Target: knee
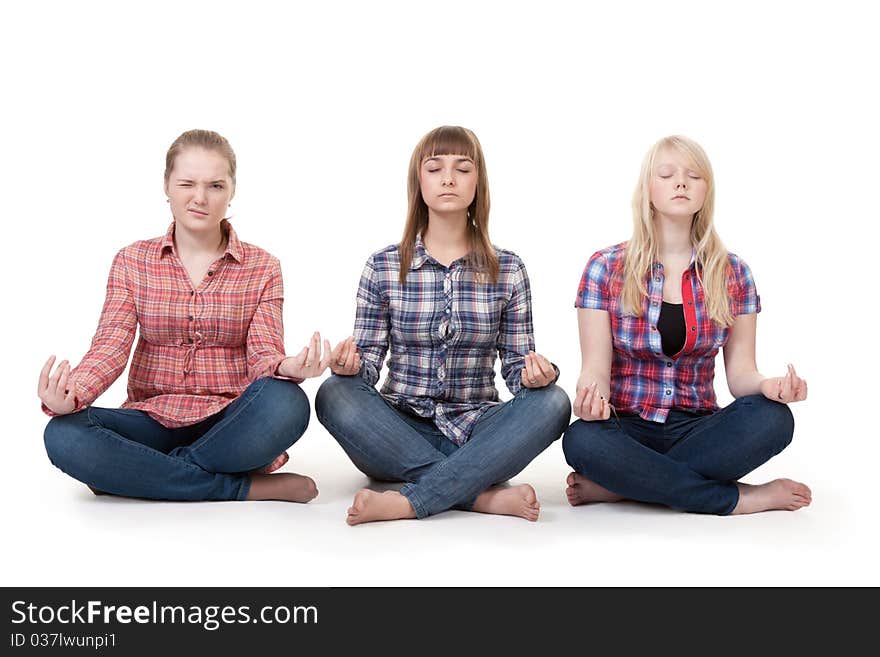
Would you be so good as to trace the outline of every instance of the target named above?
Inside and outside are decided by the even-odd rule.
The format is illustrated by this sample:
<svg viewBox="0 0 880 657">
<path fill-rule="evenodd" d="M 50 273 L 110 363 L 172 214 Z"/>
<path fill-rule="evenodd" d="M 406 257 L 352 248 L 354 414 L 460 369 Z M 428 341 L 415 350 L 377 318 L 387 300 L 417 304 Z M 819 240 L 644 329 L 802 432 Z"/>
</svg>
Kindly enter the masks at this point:
<svg viewBox="0 0 880 657">
<path fill-rule="evenodd" d="M 542 389 L 544 397 L 545 414 L 548 418 L 552 418 L 554 423 L 560 425 L 560 432 L 568 423 L 571 417 L 571 402 L 566 392 L 559 386 L 554 384 Z"/>
<path fill-rule="evenodd" d="M 318 419 L 322 424 L 326 425 L 328 421 L 335 422 L 349 415 L 348 411 L 354 408 L 353 400 L 359 391 L 359 387 L 366 385 L 359 376 L 346 376 L 332 375 L 323 382 L 317 392 L 315 400 L 315 409 Z"/>
<path fill-rule="evenodd" d="M 558 438 L 570 420 L 571 414 L 571 402 L 566 392 L 559 386 L 554 383 L 546 387 L 537 389 L 525 389 L 527 395 L 537 402 L 538 408 L 533 411 L 546 421 L 555 434 L 554 439 Z"/>
<path fill-rule="evenodd" d="M 748 428 L 748 433 L 772 445 L 777 454 L 788 446 L 793 439 L 794 421 L 793 415 L 788 405 L 767 399 L 762 395 L 752 395 L 736 400 L 743 406 L 742 411 L 748 416 L 745 423 Z"/>
<path fill-rule="evenodd" d="M 66 473 L 76 469 L 76 464 L 80 452 L 78 447 L 82 447 L 83 441 L 81 436 L 83 428 L 80 416 L 81 412 L 74 415 L 55 416 L 47 425 L 44 431 L 44 443 L 47 454 L 51 463 Z"/>
<path fill-rule="evenodd" d="M 272 422 L 284 433 L 291 432 L 300 437 L 308 427 L 310 412 L 310 404 L 307 396 L 300 386 L 294 382 L 280 379 L 267 378 L 262 381 L 261 399 L 266 408 L 266 416 L 272 418 Z"/>
<path fill-rule="evenodd" d="M 597 460 L 601 451 L 601 422 L 588 422 L 579 419 L 570 425 L 563 435 L 562 446 L 567 463 L 580 472 L 585 468 L 586 464 Z"/>
</svg>

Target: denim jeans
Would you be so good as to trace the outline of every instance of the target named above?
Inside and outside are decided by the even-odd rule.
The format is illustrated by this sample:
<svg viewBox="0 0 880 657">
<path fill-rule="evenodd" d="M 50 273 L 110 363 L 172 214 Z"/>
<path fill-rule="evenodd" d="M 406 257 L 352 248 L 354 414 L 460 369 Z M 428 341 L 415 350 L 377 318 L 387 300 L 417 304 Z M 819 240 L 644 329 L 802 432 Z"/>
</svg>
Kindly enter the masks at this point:
<svg viewBox="0 0 880 657">
<path fill-rule="evenodd" d="M 794 425 L 792 414 L 787 405 L 769 400 L 760 394 L 738 398 L 730 405 L 712 414 L 702 415 L 676 410 L 671 411 L 666 423 L 649 422 L 633 414 L 596 422 L 575 421 L 565 432 L 563 448 L 567 462 L 575 471 L 607 489 L 630 500 L 662 504 L 683 511 L 723 515 L 732 512 L 740 497 L 734 482 L 782 451 L 792 440 Z"/>
<path fill-rule="evenodd" d="M 523 389 L 507 402 L 492 406 L 484 412 L 476 424 L 469 440 L 460 447 L 445 437 L 430 418 L 422 418 L 397 409 L 386 402 L 375 389 L 358 376 L 333 376 L 323 383 L 316 396 L 315 407 L 317 418 L 336 439 L 358 469 L 374 479 L 407 482 L 400 490 L 412 506 L 419 519 L 453 508 L 470 510 L 477 496 L 494 484 L 506 481 L 520 472 L 539 454 L 561 435 L 570 418 L 570 402 L 565 392 L 555 385 L 539 389 Z"/>
<path fill-rule="evenodd" d="M 296 383 L 272 378 L 262 378 L 255 381 L 234 401 L 218 413 L 194 425 L 169 429 L 139 410 L 89 407 L 77 413 L 53 418 L 46 427 L 44 441 L 51 462 L 65 473 L 94 488 L 117 495 L 164 500 L 244 500 L 250 488 L 249 471 L 265 466 L 291 445 L 305 432 L 309 418 L 309 399 Z"/>
</svg>

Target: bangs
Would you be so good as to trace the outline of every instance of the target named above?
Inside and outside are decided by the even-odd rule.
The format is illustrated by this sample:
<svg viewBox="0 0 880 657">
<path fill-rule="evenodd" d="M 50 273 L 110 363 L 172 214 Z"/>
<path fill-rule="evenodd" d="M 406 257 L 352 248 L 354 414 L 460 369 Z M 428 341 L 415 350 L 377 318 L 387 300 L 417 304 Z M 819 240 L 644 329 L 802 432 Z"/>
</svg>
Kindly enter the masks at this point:
<svg viewBox="0 0 880 657">
<path fill-rule="evenodd" d="M 663 138 L 658 142 L 652 156 L 652 170 L 657 153 L 663 148 L 669 148 L 688 158 L 690 167 L 702 177 L 711 180 L 713 176 L 712 168 L 707 155 L 700 145 L 688 138 L 678 135 Z"/>
<path fill-rule="evenodd" d="M 468 157 L 475 162 L 477 161 L 477 148 L 474 142 L 474 137 L 464 128 L 456 126 L 442 126 L 432 131 L 425 136 L 421 145 L 419 162 L 423 162 L 427 158 L 439 155 L 459 155 Z"/>
</svg>

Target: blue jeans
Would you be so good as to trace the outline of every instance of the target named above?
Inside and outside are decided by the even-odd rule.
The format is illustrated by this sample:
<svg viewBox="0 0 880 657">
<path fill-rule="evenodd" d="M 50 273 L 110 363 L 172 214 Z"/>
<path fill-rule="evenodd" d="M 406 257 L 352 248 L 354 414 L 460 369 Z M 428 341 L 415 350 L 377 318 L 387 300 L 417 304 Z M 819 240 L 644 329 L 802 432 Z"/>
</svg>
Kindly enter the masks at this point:
<svg viewBox="0 0 880 657">
<path fill-rule="evenodd" d="M 732 513 L 740 496 L 734 482 L 758 467 L 783 450 L 792 440 L 794 425 L 792 414 L 787 405 L 769 400 L 760 394 L 738 398 L 730 405 L 712 414 L 702 415 L 676 410 L 671 411 L 665 424 L 647 421 L 634 414 L 597 422 L 575 421 L 566 432 L 562 443 L 567 463 L 577 472 L 605 488 L 627 499 L 664 505 L 683 511 L 722 515 Z"/>
<path fill-rule="evenodd" d="M 539 454 L 561 435 L 570 418 L 570 402 L 565 392 L 555 385 L 539 389 L 523 389 L 510 401 L 492 406 L 484 412 L 476 424 L 469 440 L 460 447 L 445 437 L 430 418 L 422 418 L 397 409 L 386 402 L 375 389 L 358 376 L 345 377 L 333 375 L 322 384 L 316 396 L 315 407 L 317 418 L 336 439 L 358 469 L 374 479 L 407 482 L 400 490 L 412 506 L 419 519 L 453 508 L 470 510 L 477 496 L 494 484 L 506 481 L 520 472 Z"/>
<path fill-rule="evenodd" d="M 272 378 L 262 378 L 255 381 L 234 401 L 218 413 L 194 425 L 169 429 L 139 410 L 89 407 L 77 413 L 53 418 L 45 428 L 44 441 L 51 462 L 64 472 L 95 489 L 122 496 L 169 500 L 245 500 L 250 486 L 249 471 L 265 466 L 291 445 L 305 432 L 309 418 L 309 399 L 296 383 Z"/>
</svg>

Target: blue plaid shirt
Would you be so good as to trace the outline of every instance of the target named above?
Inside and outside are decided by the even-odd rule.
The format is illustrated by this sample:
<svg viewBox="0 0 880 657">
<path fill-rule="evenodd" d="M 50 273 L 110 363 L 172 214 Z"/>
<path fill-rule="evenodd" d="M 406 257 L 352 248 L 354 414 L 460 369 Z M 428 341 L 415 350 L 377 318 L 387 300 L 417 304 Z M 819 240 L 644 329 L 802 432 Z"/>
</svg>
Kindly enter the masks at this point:
<svg viewBox="0 0 880 657">
<path fill-rule="evenodd" d="M 464 258 L 454 261 L 448 268 L 431 258 L 418 236 L 410 269 L 404 286 L 399 283 L 399 254 L 397 245 L 392 245 L 373 254 L 366 263 L 358 289 L 354 338 L 362 357 L 361 376 L 371 385 L 376 385 L 386 353 L 390 346 L 389 372 L 379 393 L 390 403 L 403 410 L 432 419 L 445 436 L 459 445 L 467 441 L 478 418 L 489 407 L 500 402 L 494 383 L 495 350 L 501 359 L 501 374 L 513 395 L 520 390 L 524 357 L 534 346 L 529 279 L 521 259 L 511 252 L 496 248 L 500 266 L 498 283 L 480 282 Z"/>
</svg>

